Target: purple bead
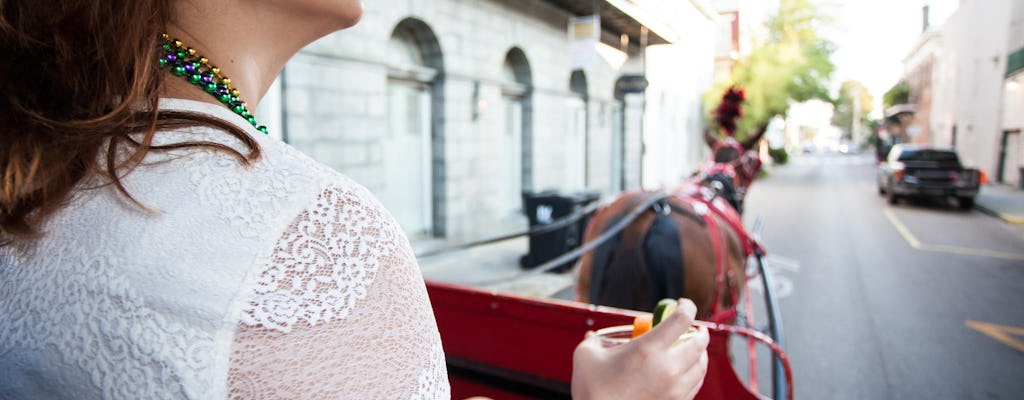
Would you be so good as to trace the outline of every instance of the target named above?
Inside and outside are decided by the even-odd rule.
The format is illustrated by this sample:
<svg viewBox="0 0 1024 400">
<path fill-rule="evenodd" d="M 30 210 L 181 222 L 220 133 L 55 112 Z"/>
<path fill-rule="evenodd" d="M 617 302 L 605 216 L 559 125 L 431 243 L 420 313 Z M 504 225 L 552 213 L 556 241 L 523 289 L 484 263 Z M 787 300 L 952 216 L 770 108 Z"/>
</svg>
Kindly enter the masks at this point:
<svg viewBox="0 0 1024 400">
<path fill-rule="evenodd" d="M 165 56 L 166 61 L 173 62 L 177 60 L 177 56 L 175 54 L 169 53 Z"/>
<path fill-rule="evenodd" d="M 212 75 L 208 74 L 203 74 L 202 77 L 202 81 L 205 83 L 212 83 L 213 79 Z"/>
<path fill-rule="evenodd" d="M 226 86 L 222 85 L 218 85 L 217 90 L 217 92 L 223 94 L 228 93 L 228 89 Z"/>
<path fill-rule="evenodd" d="M 190 73 L 190 74 L 195 72 L 195 66 L 191 64 L 186 64 L 184 67 L 187 72 Z"/>
</svg>

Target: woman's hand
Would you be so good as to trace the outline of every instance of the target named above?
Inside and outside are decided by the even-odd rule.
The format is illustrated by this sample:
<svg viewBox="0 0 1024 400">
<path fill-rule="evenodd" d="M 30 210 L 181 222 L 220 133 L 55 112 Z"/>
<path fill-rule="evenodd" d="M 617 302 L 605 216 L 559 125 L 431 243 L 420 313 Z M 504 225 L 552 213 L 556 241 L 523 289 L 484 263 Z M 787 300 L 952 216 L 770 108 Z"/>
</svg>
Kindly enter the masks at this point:
<svg viewBox="0 0 1024 400">
<path fill-rule="evenodd" d="M 674 345 L 677 339 L 690 328 L 696 313 L 696 306 L 689 299 L 680 299 L 678 310 L 648 332 L 626 344 L 613 348 L 603 348 L 598 338 L 591 332 L 577 347 L 574 353 L 572 383 L 572 395 L 574 399 L 692 399 L 701 387 L 707 368 L 708 358 L 706 350 L 709 340 L 707 329 L 701 327 L 696 335 L 685 341 Z"/>
</svg>

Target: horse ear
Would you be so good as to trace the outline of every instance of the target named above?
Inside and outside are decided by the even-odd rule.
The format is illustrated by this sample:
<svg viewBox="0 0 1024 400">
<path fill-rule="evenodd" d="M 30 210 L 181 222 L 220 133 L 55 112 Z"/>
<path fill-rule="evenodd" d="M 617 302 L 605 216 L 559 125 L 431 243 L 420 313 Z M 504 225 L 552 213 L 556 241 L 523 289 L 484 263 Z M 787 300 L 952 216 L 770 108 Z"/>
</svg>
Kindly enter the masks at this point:
<svg viewBox="0 0 1024 400">
<path fill-rule="evenodd" d="M 705 128 L 704 133 L 704 139 L 707 144 L 709 147 L 714 148 L 714 147 L 718 140 L 715 136 L 710 128 Z"/>
<path fill-rule="evenodd" d="M 765 122 L 760 125 L 757 133 L 741 142 L 743 148 L 747 150 L 751 150 L 758 142 L 763 136 L 766 132 L 768 126 L 768 122 Z"/>
</svg>

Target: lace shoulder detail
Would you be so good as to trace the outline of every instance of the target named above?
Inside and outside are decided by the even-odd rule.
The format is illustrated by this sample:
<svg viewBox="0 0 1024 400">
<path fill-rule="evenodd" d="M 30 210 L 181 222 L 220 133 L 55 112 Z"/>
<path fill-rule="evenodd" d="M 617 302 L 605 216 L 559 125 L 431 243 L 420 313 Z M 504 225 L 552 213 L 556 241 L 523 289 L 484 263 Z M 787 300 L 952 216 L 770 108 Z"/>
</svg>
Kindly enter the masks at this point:
<svg viewBox="0 0 1024 400">
<path fill-rule="evenodd" d="M 322 191 L 313 204 L 301 213 L 278 241 L 269 260 L 259 274 L 255 284 L 254 298 L 245 305 L 242 322 L 253 326 L 258 325 L 288 333 L 293 325 L 301 321 L 313 326 L 328 321 L 345 318 L 358 301 L 366 296 L 367 288 L 374 279 L 384 258 L 397 258 L 411 263 L 411 255 L 401 253 L 409 247 L 404 235 L 397 229 L 392 219 L 361 186 L 333 186 Z"/>
<path fill-rule="evenodd" d="M 398 398 L 447 399 L 450 393 L 441 342 L 422 278 L 407 240 L 395 221 L 362 186 L 350 183 L 327 186 L 308 207 L 300 213 L 281 235 L 270 256 L 255 274 L 251 297 L 244 306 L 233 346 L 229 379 L 229 396 L 249 398 Z"/>
</svg>

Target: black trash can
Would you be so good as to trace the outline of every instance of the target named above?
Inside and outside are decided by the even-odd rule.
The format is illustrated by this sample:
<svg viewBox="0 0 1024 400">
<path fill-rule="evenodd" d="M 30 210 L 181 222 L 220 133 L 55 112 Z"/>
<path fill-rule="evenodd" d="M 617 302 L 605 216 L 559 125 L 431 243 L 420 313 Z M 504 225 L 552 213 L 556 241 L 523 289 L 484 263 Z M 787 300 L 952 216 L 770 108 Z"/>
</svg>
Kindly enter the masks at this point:
<svg viewBox="0 0 1024 400">
<path fill-rule="evenodd" d="M 1023 190 L 1024 190 L 1024 166 L 1020 166 L 1019 169 L 1019 174 L 1018 178 L 1019 182 L 1019 188 Z"/>
<path fill-rule="evenodd" d="M 599 199 L 600 195 L 596 192 L 564 193 L 553 191 L 538 192 L 523 192 L 524 211 L 528 218 L 531 229 L 535 227 L 550 224 L 579 210 Z M 529 238 L 529 252 L 519 259 L 521 267 L 528 269 L 539 265 L 578 247 L 583 238 L 584 231 L 589 219 L 588 215 L 571 224 L 548 232 L 537 234 L 531 234 Z M 563 272 L 572 267 L 573 262 L 568 262 L 551 270 L 557 272 Z"/>
</svg>

